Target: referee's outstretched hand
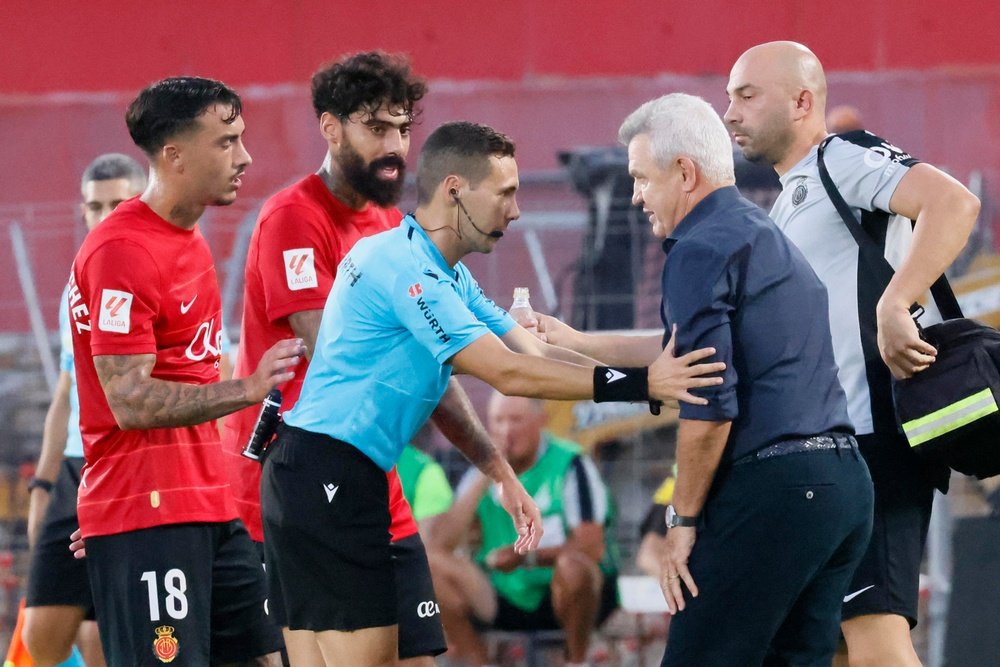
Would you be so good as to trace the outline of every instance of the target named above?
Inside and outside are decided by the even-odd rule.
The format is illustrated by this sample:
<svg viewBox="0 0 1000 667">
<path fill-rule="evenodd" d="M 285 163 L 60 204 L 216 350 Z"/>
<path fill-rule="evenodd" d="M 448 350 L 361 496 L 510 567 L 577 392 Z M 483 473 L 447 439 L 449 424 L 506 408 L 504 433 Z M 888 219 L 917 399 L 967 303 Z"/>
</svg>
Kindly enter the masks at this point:
<svg viewBox="0 0 1000 667">
<path fill-rule="evenodd" d="M 726 364 L 722 362 L 697 363 L 716 354 L 715 348 L 703 348 L 692 351 L 679 357 L 675 356 L 676 325 L 674 325 L 671 337 L 662 353 L 649 367 L 648 376 L 648 390 L 650 397 L 662 401 L 682 401 L 697 405 L 707 405 L 707 399 L 690 394 L 692 388 L 715 386 L 723 383 L 722 376 L 711 376 L 725 370 Z"/>
<path fill-rule="evenodd" d="M 499 496 L 501 504 L 511 517 L 518 535 L 514 548 L 516 553 L 521 554 L 536 549 L 541 539 L 543 530 L 540 511 L 533 499 L 526 491 L 521 483 L 511 471 L 511 476 L 504 479 L 498 483 Z"/>
</svg>

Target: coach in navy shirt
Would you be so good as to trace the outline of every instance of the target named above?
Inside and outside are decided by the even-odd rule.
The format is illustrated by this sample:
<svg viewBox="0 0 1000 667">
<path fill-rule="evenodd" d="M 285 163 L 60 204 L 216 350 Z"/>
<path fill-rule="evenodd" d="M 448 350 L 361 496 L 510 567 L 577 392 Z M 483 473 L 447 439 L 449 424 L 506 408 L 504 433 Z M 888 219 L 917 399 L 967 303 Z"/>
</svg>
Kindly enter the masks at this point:
<svg viewBox="0 0 1000 667">
<path fill-rule="evenodd" d="M 722 384 L 694 390 L 708 405 L 681 404 L 677 441 L 678 472 L 663 555 L 663 591 L 674 616 L 663 665 L 714 666 L 777 664 L 829 665 L 837 644 L 841 602 L 871 532 L 872 488 L 867 468 L 857 451 L 832 351 L 825 289 L 807 263 L 762 210 L 740 196 L 734 185 L 731 144 L 720 118 L 702 99 L 675 93 L 643 105 L 625 120 L 618 136 L 628 147 L 629 171 L 635 180 L 634 203 L 642 205 L 667 254 L 663 277 L 663 319 L 678 354 L 701 347 L 715 347 L 718 360 L 726 363 Z"/>
<path fill-rule="evenodd" d="M 663 299 L 661 313 L 667 332 L 677 323 L 677 351 L 713 346 L 727 366 L 722 386 L 696 392 L 710 399 L 707 405 L 681 404 L 680 419 L 732 423 L 721 463 L 730 464 L 774 442 L 829 432 L 853 433 L 832 352 L 825 288 L 798 251 L 760 208 L 743 198 L 733 184 L 717 188 L 698 202 L 662 243 L 667 257 L 662 276 Z"/>
</svg>

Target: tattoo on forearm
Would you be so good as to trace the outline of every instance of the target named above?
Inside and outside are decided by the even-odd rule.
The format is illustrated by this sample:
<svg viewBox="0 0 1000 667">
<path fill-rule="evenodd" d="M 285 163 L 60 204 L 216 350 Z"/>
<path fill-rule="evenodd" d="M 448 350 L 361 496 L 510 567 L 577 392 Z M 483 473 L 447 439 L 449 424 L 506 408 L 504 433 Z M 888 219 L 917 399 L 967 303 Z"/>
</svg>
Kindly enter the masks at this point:
<svg viewBox="0 0 1000 667">
<path fill-rule="evenodd" d="M 200 385 L 161 380 L 149 377 L 156 359 L 154 355 L 107 355 L 94 357 L 95 367 L 110 407 L 117 421 L 124 428 L 157 428 L 195 425 L 215 419 L 249 405 L 242 380 Z"/>
<path fill-rule="evenodd" d="M 488 435 L 485 428 L 479 419 L 468 396 L 457 382 L 452 381 L 433 414 L 435 423 L 445 436 L 468 458 L 470 462 L 490 477 L 495 474 L 495 467 L 500 455 Z"/>
</svg>

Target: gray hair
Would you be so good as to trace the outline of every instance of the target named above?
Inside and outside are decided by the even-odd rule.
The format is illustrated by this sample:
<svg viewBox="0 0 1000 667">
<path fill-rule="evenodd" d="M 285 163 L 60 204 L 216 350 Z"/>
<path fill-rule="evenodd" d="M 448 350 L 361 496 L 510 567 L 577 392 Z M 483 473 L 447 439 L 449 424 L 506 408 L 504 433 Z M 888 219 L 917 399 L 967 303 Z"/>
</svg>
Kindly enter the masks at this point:
<svg viewBox="0 0 1000 667">
<path fill-rule="evenodd" d="M 627 117 L 619 129 L 618 138 L 621 143 L 627 146 L 632 139 L 641 134 L 649 134 L 654 158 L 660 167 L 665 167 L 678 156 L 686 156 L 696 163 L 706 178 L 716 185 L 725 185 L 735 182 L 732 146 L 727 130 L 717 112 L 703 98 L 681 93 L 672 93 L 645 103 Z"/>
<path fill-rule="evenodd" d="M 145 189 L 147 180 L 146 172 L 138 162 L 129 156 L 118 153 L 109 153 L 98 156 L 85 168 L 81 180 L 81 189 L 89 182 L 123 179 L 127 179 L 136 191 L 140 192 Z"/>
</svg>

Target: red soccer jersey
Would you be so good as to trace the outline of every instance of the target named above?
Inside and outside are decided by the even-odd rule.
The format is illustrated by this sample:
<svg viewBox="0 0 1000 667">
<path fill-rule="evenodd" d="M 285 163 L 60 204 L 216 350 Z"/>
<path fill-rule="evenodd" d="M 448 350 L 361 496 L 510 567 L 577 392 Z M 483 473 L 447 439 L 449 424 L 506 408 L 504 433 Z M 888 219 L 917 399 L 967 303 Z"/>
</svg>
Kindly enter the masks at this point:
<svg viewBox="0 0 1000 667">
<path fill-rule="evenodd" d="M 74 262 L 69 295 L 69 304 L 80 407 L 80 419 L 86 462 L 79 491 L 78 514 L 84 537 L 120 533 L 164 524 L 227 521 L 237 517 L 223 464 L 215 422 L 187 427 L 121 431 L 113 416 L 95 370 L 93 355 L 156 355 L 152 378 L 194 384 L 218 382 L 221 338 L 221 303 L 213 260 L 208 246 L 197 227 L 186 231 L 162 219 L 137 197 L 123 203 L 86 238 Z"/>
<path fill-rule="evenodd" d="M 359 239 L 396 227 L 403 216 L 397 208 L 382 208 L 369 204 L 361 212 L 349 208 L 333 196 L 319 176 L 311 175 L 270 197 L 262 209 L 250 242 L 245 272 L 244 303 L 240 345 L 233 376 L 238 378 L 252 375 L 264 353 L 279 340 L 295 337 L 287 317 L 294 313 L 309 310 L 322 310 L 337 274 L 337 268 L 342 259 Z M 259 405 L 228 415 L 225 421 L 223 447 L 238 511 L 253 540 L 263 541 L 259 490 L 261 465 L 240 455 L 250 435 L 259 412 Z M 417 529 L 394 468 L 389 474 L 393 540 L 398 540 L 416 533 Z M 298 399 L 308 363 L 304 358 L 297 367 L 295 378 L 282 386 L 282 413 L 290 410 Z"/>
</svg>

